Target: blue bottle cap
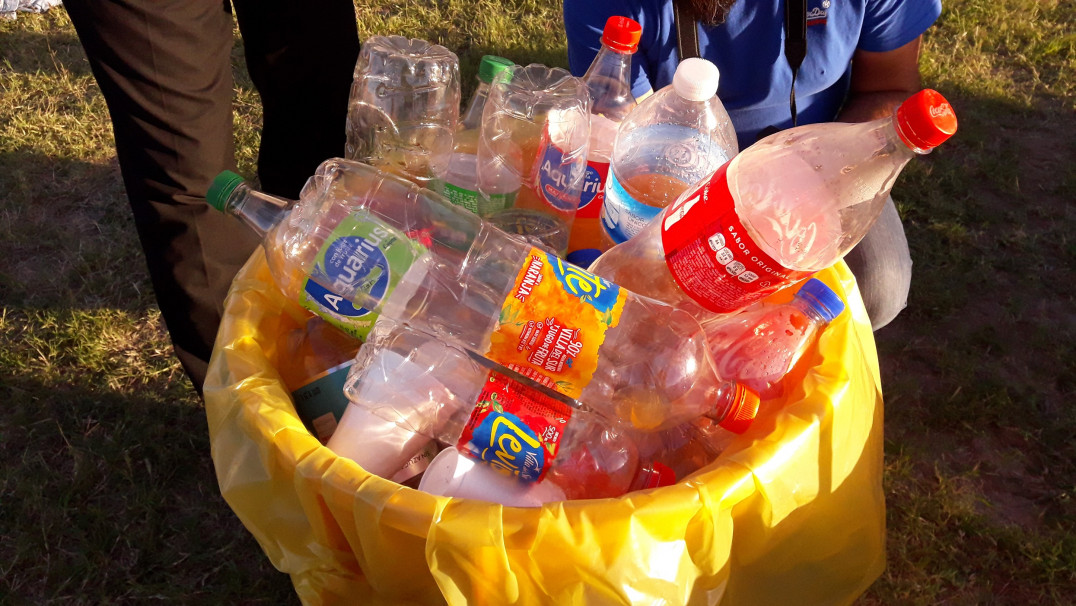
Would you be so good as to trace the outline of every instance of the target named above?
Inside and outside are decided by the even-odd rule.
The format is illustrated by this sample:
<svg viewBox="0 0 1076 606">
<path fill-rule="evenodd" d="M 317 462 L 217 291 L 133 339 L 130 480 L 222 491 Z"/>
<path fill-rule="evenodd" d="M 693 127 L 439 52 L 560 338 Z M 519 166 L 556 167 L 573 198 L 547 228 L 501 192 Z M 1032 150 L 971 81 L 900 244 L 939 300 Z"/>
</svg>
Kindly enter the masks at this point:
<svg viewBox="0 0 1076 606">
<path fill-rule="evenodd" d="M 804 300 L 824 318 L 827 322 L 831 321 L 842 313 L 845 308 L 845 304 L 841 298 L 822 281 L 813 278 L 804 283 L 795 296 Z"/>
</svg>

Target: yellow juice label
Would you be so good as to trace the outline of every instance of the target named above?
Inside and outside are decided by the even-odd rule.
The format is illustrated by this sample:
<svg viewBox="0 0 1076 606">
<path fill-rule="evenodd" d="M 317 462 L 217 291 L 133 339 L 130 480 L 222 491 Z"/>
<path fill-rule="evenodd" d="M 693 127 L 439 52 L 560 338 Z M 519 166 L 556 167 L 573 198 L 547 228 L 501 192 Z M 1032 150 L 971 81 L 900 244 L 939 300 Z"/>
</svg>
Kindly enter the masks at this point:
<svg viewBox="0 0 1076 606">
<path fill-rule="evenodd" d="M 599 351 L 608 329 L 617 325 L 628 295 L 618 286 L 546 252 L 533 248 L 529 253 L 503 306 L 486 357 L 571 398 L 578 398 L 583 389 L 590 381 L 598 364 Z"/>
</svg>

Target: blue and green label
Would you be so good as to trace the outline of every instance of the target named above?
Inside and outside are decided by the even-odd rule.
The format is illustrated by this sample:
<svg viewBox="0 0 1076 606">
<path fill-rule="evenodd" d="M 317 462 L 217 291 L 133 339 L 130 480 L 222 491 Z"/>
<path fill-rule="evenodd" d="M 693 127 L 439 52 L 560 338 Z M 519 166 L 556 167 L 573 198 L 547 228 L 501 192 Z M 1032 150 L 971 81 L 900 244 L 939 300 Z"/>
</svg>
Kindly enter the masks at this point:
<svg viewBox="0 0 1076 606">
<path fill-rule="evenodd" d="M 303 306 L 345 332 L 364 340 L 378 317 L 374 311 L 389 294 L 412 263 L 426 251 L 425 247 L 363 211 L 349 216 L 338 224 L 319 251 L 304 287 L 300 302 Z"/>
</svg>

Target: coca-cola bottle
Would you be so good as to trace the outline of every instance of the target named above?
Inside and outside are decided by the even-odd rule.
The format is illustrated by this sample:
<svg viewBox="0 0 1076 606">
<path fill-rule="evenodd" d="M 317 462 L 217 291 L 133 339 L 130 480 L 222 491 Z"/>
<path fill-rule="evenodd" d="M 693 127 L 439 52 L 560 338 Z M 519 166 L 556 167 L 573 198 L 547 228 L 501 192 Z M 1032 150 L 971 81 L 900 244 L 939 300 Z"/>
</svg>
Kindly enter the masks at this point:
<svg viewBox="0 0 1076 606">
<path fill-rule="evenodd" d="M 881 211 L 898 174 L 911 158 L 928 152 L 955 133 L 958 121 L 949 103 L 938 92 L 927 89 L 906 100 L 892 117 L 861 123 L 829 123 L 805 125 L 771 135 L 749 147 L 698 184 L 690 188 L 634 238 L 607 251 L 591 268 L 595 273 L 636 292 L 685 308 L 700 317 L 733 312 L 806 278 L 836 262 L 863 238 Z"/>
</svg>

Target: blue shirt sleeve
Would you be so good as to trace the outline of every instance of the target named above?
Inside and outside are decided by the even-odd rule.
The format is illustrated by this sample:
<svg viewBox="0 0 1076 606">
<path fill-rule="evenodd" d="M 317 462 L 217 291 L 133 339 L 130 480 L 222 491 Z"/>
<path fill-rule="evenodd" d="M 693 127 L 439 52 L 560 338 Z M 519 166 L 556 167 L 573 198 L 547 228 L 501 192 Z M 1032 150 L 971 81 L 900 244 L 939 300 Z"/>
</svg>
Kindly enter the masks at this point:
<svg viewBox="0 0 1076 606">
<path fill-rule="evenodd" d="M 926 31 L 941 14 L 941 0 L 867 0 L 863 25 L 857 49 L 870 52 L 882 52 L 894 50 L 912 41 Z"/>
</svg>

